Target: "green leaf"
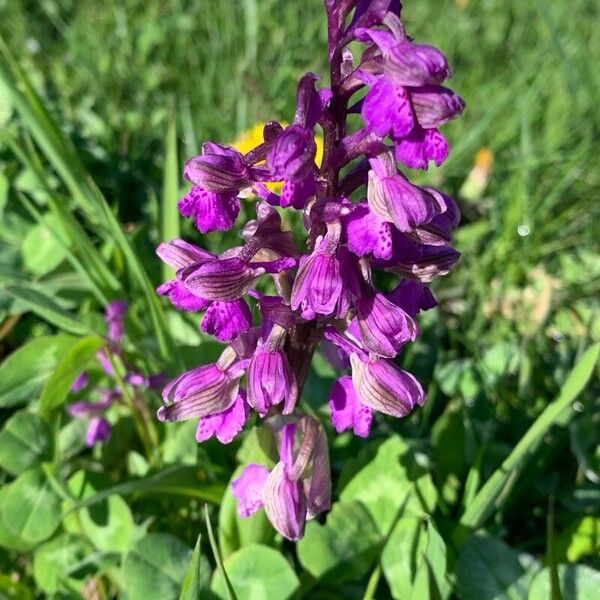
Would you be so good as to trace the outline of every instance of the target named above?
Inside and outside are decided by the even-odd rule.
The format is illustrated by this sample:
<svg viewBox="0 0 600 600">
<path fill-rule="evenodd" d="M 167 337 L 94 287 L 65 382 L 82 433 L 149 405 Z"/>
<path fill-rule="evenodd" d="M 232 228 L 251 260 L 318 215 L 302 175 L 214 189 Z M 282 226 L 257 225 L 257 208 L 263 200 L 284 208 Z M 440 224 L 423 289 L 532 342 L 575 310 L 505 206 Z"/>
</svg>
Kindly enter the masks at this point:
<svg viewBox="0 0 600 600">
<path fill-rule="evenodd" d="M 44 540 L 52 535 L 61 522 L 61 512 L 60 499 L 49 481 L 41 469 L 37 468 L 26 471 L 13 482 L 6 486 L 6 490 L 0 510 L 0 517 L 6 530 L 27 543 L 33 544 Z"/>
<path fill-rule="evenodd" d="M 370 512 L 380 533 L 386 536 L 398 515 L 399 508 L 403 506 L 403 514 L 422 515 L 424 511 L 431 512 L 435 506 L 437 497 L 435 488 L 429 474 L 416 465 L 407 445 L 396 435 L 377 446 L 373 445 L 363 450 L 356 461 L 348 463 L 346 471 L 341 474 L 347 478 L 349 472 L 359 467 L 340 493 L 340 499 L 344 501 L 355 499 L 360 501 Z"/>
<path fill-rule="evenodd" d="M 585 516 L 571 524 L 569 527 L 556 536 L 555 542 L 556 546 L 556 553 L 559 561 L 564 560 L 572 563 L 576 563 L 586 556 L 596 556 L 600 554 L 600 519 L 590 516 Z"/>
<path fill-rule="evenodd" d="M 85 325 L 74 315 L 60 306 L 53 298 L 33 288 L 20 285 L 10 285 L 4 288 L 7 293 L 16 298 L 28 309 L 58 328 L 76 335 L 83 335 L 91 333 L 90 328 Z"/>
<path fill-rule="evenodd" d="M 30 271 L 37 275 L 44 275 L 54 270 L 65 258 L 68 250 L 65 246 L 68 242 L 57 218 L 52 213 L 44 216 L 42 222 L 31 227 L 25 237 L 21 248 L 24 264 Z M 57 239 L 54 232 L 58 232 L 63 241 L 63 244 Z"/>
<path fill-rule="evenodd" d="M 303 567 L 315 578 L 323 581 L 338 582 L 357 580 L 368 571 L 376 556 L 381 537 L 369 512 L 359 501 L 337 502 L 328 514 L 325 526 L 311 520 L 307 525 L 304 538 L 297 544 L 298 558 Z"/>
<path fill-rule="evenodd" d="M 251 545 L 245 547 L 228 557 L 224 562 L 224 566 L 237 596 L 238 600 L 284 600 L 293 596 L 299 585 L 298 579 L 291 566 L 281 554 L 269 547 L 258 545 Z M 214 572 L 211 589 L 219 599 L 228 599 L 225 583 L 219 571 Z"/>
<path fill-rule="evenodd" d="M 458 597 L 462 600 L 521 600 L 526 597 L 528 586 L 526 569 L 518 552 L 514 550 L 498 539 L 488 535 L 480 534 L 470 537 L 460 552 L 456 568 L 456 581 Z"/>
<path fill-rule="evenodd" d="M 406 516 L 399 519 L 396 523 L 383 550 L 381 561 L 383 571 L 390 588 L 393 597 L 399 600 L 410 598 L 412 587 L 420 557 L 424 554 L 427 542 L 426 532 L 423 526 L 423 519 L 415 516 Z"/>
<path fill-rule="evenodd" d="M 196 467 L 174 465 L 140 479 L 127 481 L 102 490 L 76 503 L 70 510 L 76 510 L 93 505 L 104 500 L 113 494 L 126 495 L 134 493 L 144 493 L 154 495 L 181 496 L 206 501 L 217 504 L 221 501 L 225 487 L 222 482 L 205 482 L 206 474 L 200 469 Z"/>
<path fill-rule="evenodd" d="M 84 369 L 104 343 L 102 339 L 96 336 L 89 336 L 77 341 L 65 355 L 44 387 L 41 394 L 39 409 L 42 415 L 49 416 L 53 410 L 61 406 L 66 399 L 76 378 Z"/>
<path fill-rule="evenodd" d="M 219 545 L 222 555 L 226 558 L 238 549 L 250 544 L 272 545 L 275 537 L 275 531 L 262 509 L 247 518 L 242 518 L 237 514 L 236 501 L 231 493 L 225 493 L 220 505 L 218 523 L 218 533 Z M 238 477 L 245 467 L 240 465 L 232 475 L 232 480 Z"/>
<path fill-rule="evenodd" d="M 45 383 L 52 373 L 69 346 L 73 343 L 73 337 L 62 335 L 56 336 L 44 336 L 35 338 L 8 356 L 0 366 L 0 407 L 10 407 L 35 399 Z"/>
<path fill-rule="evenodd" d="M 563 600 L 597 600 L 600 588 L 600 572 L 584 565 L 560 565 L 558 569 L 560 588 Z M 544 568 L 533 579 L 527 598 L 527 600 L 546 600 L 550 597 L 550 568 Z"/>
<path fill-rule="evenodd" d="M 84 549 L 80 540 L 68 534 L 63 534 L 38 547 L 34 555 L 33 564 L 33 576 L 38 586 L 48 594 L 54 594 L 61 589 L 61 583 L 69 578 L 69 572 L 73 565 L 80 561 L 84 555 Z"/>
<path fill-rule="evenodd" d="M 199 536 L 197 540 L 187 572 L 184 579 L 181 591 L 179 596 L 179 600 L 196 600 L 202 597 L 202 593 L 209 588 L 211 571 L 209 563 L 201 553 L 200 549 L 201 545 L 201 537 Z"/>
<path fill-rule="evenodd" d="M 558 423 L 564 425 L 571 419 L 574 413 L 571 405 L 588 383 L 600 355 L 600 343 L 597 343 L 586 350 L 570 373 L 561 389 L 559 397 L 546 408 L 521 439 L 510 454 L 486 482 L 465 511 L 460 521 L 460 527 L 456 534 L 457 542 L 467 536 L 469 531 L 482 525 L 492 513 L 502 505 L 517 477 L 524 467 L 528 459 L 537 449 L 550 427 Z"/>
<path fill-rule="evenodd" d="M 12 474 L 18 474 L 44 461 L 50 459 L 52 447 L 51 433 L 46 422 L 37 415 L 25 410 L 16 413 L 8 420 L 0 433 L 0 466 Z"/>
<path fill-rule="evenodd" d="M 431 520 L 427 522 L 426 541 L 425 551 L 419 562 L 413 584 L 410 597 L 414 600 L 440 600 L 448 598 L 452 589 L 446 578 L 446 544 Z"/>
<path fill-rule="evenodd" d="M 177 538 L 171 535 L 159 533 L 152 533 L 137 541 L 126 555 L 123 564 L 123 580 L 126 593 L 130 600 L 166 600 L 177 598 L 186 574 L 187 567 L 193 552 Z"/>
<path fill-rule="evenodd" d="M 95 504 L 88 508 L 80 509 L 77 514 L 78 526 L 96 548 L 101 551 L 108 552 L 123 553 L 129 548 L 134 538 L 136 528 L 130 508 L 120 496 L 113 494 L 101 502 Z M 76 498 L 84 498 L 92 496 L 96 491 L 94 486 L 83 470 L 74 474 L 69 481 L 69 486 Z M 72 521 L 75 516 L 71 513 L 67 516 Z"/>
<path fill-rule="evenodd" d="M 24 540 L 17 535 L 12 531 L 8 529 L 4 522 L 2 515 L 2 511 L 0 509 L 0 546 L 5 548 L 23 552 L 30 550 L 35 544 L 34 542 Z M 6 496 L 10 489 L 8 485 L 0 486 L 0 507 L 4 506 L 6 502 Z"/>
</svg>

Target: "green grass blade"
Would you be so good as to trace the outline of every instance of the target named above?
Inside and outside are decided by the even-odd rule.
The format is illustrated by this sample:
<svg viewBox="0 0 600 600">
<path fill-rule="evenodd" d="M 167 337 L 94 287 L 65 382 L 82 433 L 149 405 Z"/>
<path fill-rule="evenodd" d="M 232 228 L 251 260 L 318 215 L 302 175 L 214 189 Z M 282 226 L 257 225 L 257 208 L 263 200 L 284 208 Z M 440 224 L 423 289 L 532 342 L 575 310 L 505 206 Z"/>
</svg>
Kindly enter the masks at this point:
<svg viewBox="0 0 600 600">
<path fill-rule="evenodd" d="M 224 567 L 220 551 L 216 542 L 208 512 L 208 505 L 205 505 L 204 509 L 206 526 L 208 531 L 209 540 L 214 557 L 219 571 L 223 579 L 229 600 L 237 600 L 235 592 Z"/>
<path fill-rule="evenodd" d="M 512 486 L 529 458 L 536 450 L 551 426 L 558 424 L 565 425 L 573 415 L 572 409 L 566 416 L 565 414 L 577 396 L 583 391 L 591 376 L 600 355 L 600 343 L 597 343 L 587 349 L 569 375 L 561 389 L 559 397 L 548 406 L 532 425 L 500 467 L 490 477 L 466 509 L 460 521 L 460 529 L 457 534 L 460 541 L 465 533 L 481 526 L 495 510 L 501 506 Z"/>
<path fill-rule="evenodd" d="M 201 536 L 199 535 L 196 543 L 188 569 L 184 579 L 181 591 L 179 596 L 179 600 L 195 600 L 201 597 L 200 594 L 200 584 L 201 578 L 200 574 L 201 564 Z"/>
<path fill-rule="evenodd" d="M 89 327 L 84 324 L 74 315 L 57 304 L 53 298 L 39 291 L 23 285 L 9 285 L 2 289 L 11 296 L 19 300 L 30 310 L 45 320 L 54 325 L 58 328 L 70 333 L 80 335 L 95 334 Z"/>
<path fill-rule="evenodd" d="M 180 237 L 179 216 L 177 208 L 177 204 L 179 196 L 179 170 L 177 152 L 177 132 L 175 119 L 172 117 L 169 124 L 165 144 L 165 161 L 163 175 L 163 190 L 161 208 L 161 239 L 165 241 L 169 241 Z M 163 263 L 163 276 L 166 281 L 173 276 L 173 270 L 167 265 Z"/>
<path fill-rule="evenodd" d="M 43 417 L 47 417 L 66 400 L 72 385 L 78 375 L 84 370 L 88 363 L 105 342 L 97 336 L 88 336 L 77 341 L 65 355 L 44 387 L 40 396 L 39 411 Z"/>
</svg>

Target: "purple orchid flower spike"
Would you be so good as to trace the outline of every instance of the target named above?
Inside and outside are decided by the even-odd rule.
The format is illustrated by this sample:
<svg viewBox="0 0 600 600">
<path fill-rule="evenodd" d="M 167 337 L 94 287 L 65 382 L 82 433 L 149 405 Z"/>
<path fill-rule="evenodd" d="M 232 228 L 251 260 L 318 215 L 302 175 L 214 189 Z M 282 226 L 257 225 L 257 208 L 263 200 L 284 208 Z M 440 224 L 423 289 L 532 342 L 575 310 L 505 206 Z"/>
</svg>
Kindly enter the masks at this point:
<svg viewBox="0 0 600 600">
<path fill-rule="evenodd" d="M 449 271 L 460 257 L 450 243 L 461 214 L 453 200 L 436 189 L 415 185 L 398 165 L 426 170 L 431 162 L 441 166 L 450 148 L 440 129 L 464 110 L 464 101 L 444 84 L 452 74 L 446 57 L 437 48 L 412 41 L 400 19 L 401 3 L 397 0 L 326 0 L 330 86 L 324 86 L 316 74 L 306 73 L 298 80 L 294 118 L 289 126 L 271 120 L 264 125 L 262 142 L 246 153 L 210 142 L 203 145 L 202 154 L 186 162 L 184 175 L 194 186 L 179 206 L 181 214 L 194 218 L 200 233 L 231 229 L 240 213 L 241 200 L 254 193 L 256 218 L 240 226 L 242 243 L 215 256 L 181 240 L 159 246 L 158 255 L 175 270 L 175 277 L 157 289 L 178 309 L 205 312 L 200 329 L 228 345 L 217 363 L 198 366 L 171 381 L 162 392 L 166 404 L 157 412 L 163 422 L 198 417 L 197 442 L 213 438 L 227 444 L 240 433 L 253 411 L 278 442 L 279 459 L 273 468 L 256 464 L 248 465 L 231 485 L 240 516 L 247 517 L 262 508 L 277 531 L 290 541 L 302 538 L 306 521 L 330 508 L 331 482 L 327 438 L 315 418 L 305 415 L 302 394 L 315 352 L 319 351 L 340 375 L 327 398 L 334 430 L 367 437 L 375 425 L 374 412 L 401 419 L 425 403 L 425 393 L 419 381 L 395 362 L 404 347 L 419 336 L 418 314 L 437 305 L 426 284 Z M 315 129 L 323 132 L 323 158 L 316 164 Z M 281 182 L 281 192 L 274 192 L 266 182 Z M 288 223 L 296 223 L 305 230 L 290 232 Z M 362 125 L 356 126 L 356 114 L 362 117 Z"/>
</svg>

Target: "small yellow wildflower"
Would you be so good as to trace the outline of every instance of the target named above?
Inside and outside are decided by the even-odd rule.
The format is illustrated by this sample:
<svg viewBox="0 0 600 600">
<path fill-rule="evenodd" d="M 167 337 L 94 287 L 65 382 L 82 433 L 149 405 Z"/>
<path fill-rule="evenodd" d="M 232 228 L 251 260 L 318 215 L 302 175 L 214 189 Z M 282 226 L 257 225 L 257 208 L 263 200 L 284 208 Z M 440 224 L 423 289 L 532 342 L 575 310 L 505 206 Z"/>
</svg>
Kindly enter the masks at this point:
<svg viewBox="0 0 600 600">
<path fill-rule="evenodd" d="M 264 124 L 259 123 L 238 135 L 236 139 L 231 145 L 239 151 L 244 154 L 248 152 L 263 142 L 263 130 Z M 321 164 L 323 153 L 323 138 L 316 134 L 315 139 L 317 149 L 315 161 L 319 167 Z M 276 193 L 280 193 L 282 188 L 282 182 L 267 182 L 266 184 L 269 189 Z M 284 122 L 280 124 L 285 127 L 289 124 Z"/>
<path fill-rule="evenodd" d="M 473 167 L 463 184 L 460 190 L 460 196 L 467 200 L 474 201 L 480 199 L 486 189 L 487 185 L 493 165 L 494 159 L 493 153 L 491 149 L 487 147 L 482 147 L 476 154 Z"/>
</svg>

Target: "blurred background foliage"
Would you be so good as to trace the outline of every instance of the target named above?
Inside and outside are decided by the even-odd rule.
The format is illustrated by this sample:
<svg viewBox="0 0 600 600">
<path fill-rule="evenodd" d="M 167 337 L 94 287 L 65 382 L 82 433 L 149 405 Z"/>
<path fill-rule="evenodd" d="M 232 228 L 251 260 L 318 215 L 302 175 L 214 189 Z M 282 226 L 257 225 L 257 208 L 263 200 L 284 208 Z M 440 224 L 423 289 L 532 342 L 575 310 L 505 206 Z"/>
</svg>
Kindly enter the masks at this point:
<svg viewBox="0 0 600 600">
<path fill-rule="evenodd" d="M 185 580 L 189 590 L 206 587 L 216 563 L 200 508 L 206 500 L 227 570 L 240 599 L 278 589 L 318 597 L 473 598 L 588 598 L 598 589 L 600 481 L 600 383 L 592 376 L 595 358 L 584 350 L 600 339 L 600 166 L 600 69 L 600 5 L 597 0 L 565 2 L 478 0 L 405 2 L 404 23 L 415 40 L 441 47 L 455 70 L 451 85 L 468 101 L 465 115 L 445 128 L 453 149 L 445 166 L 414 176 L 457 197 L 464 218 L 455 243 L 464 256 L 454 272 L 434 285 L 441 308 L 421 316 L 422 338 L 407 351 L 401 362 L 428 386 L 429 404 L 403 422 L 380 421 L 371 442 L 332 436 L 336 505 L 325 525 L 313 524 L 297 551 L 274 536 L 262 517 L 240 524 L 224 489 L 238 461 L 260 460 L 259 428 L 225 449 L 213 443 L 196 446 L 193 423 L 157 427 L 157 448 L 147 454 L 136 436 L 134 415 L 123 407 L 112 416 L 115 431 L 108 445 L 85 451 L 81 424 L 66 417 L 55 381 L 68 381 L 82 354 L 103 331 L 101 313 L 106 300 L 125 297 L 129 302 L 127 357 L 144 373 L 177 371 L 213 359 L 219 348 L 197 331 L 197 317 L 181 316 L 156 299 L 151 291 L 164 277 L 153 247 L 179 233 L 198 242 L 198 233 L 176 219 L 175 203 L 184 186 L 179 171 L 184 158 L 197 153 L 203 140 L 230 142 L 255 123 L 271 119 L 291 120 L 297 76 L 309 69 L 326 76 L 326 30 L 321 1 L 225 0 L 0 0 L 0 377 L 0 464 L 5 484 L 0 491 L 0 589 L 4 595 L 105 598 L 124 590 L 132 598 L 177 597 L 199 532 L 203 536 Z M 489 498 L 482 514 L 482 486 L 533 428 L 536 442 L 517 460 L 492 509 Z M 325 402 L 334 374 L 317 355 L 303 401 L 327 418 Z M 416 493 L 427 519 L 401 512 L 402 499 Z M 540 427 L 540 416 L 556 397 L 566 410 Z M 201 243 L 214 251 L 226 248 L 228 237 L 214 233 Z M 227 598 L 222 577 L 215 571 L 211 593 Z M 149 391 L 144 401 L 153 413 L 160 400 Z M 558 397 L 569 372 L 578 364 L 575 376 Z M 162 567 L 160 580 L 147 564 Z"/>
</svg>

